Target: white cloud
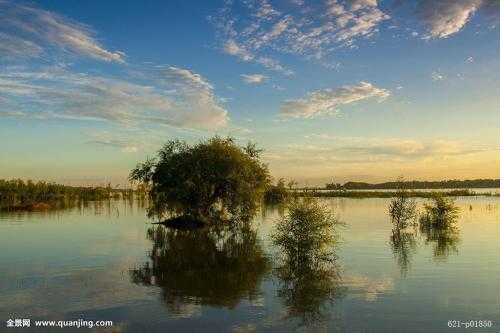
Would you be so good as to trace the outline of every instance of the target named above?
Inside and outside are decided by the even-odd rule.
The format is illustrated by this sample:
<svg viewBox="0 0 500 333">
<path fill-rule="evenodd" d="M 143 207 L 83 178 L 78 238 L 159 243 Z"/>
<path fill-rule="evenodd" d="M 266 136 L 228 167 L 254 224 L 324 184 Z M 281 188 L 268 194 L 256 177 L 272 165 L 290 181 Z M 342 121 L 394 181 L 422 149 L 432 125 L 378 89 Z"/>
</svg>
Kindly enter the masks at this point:
<svg viewBox="0 0 500 333">
<path fill-rule="evenodd" d="M 333 11 L 332 15 L 335 19 L 337 26 L 341 28 L 340 30 L 336 31 L 335 29 L 332 35 L 333 41 L 340 42 L 347 41 L 347 44 L 352 44 L 354 39 L 365 36 L 371 36 L 376 30 L 379 24 L 385 20 L 389 19 L 389 16 L 380 10 L 376 0 L 354 0 L 351 4 L 350 10 L 345 9 L 338 1 L 332 0 L 329 3 L 337 9 Z"/>
<path fill-rule="evenodd" d="M 282 66 L 279 61 L 267 57 L 261 56 L 257 56 L 252 53 L 242 46 L 237 43 L 233 40 L 229 40 L 225 42 L 223 49 L 225 53 L 235 56 L 245 62 L 254 62 L 259 64 L 263 66 L 268 69 L 283 73 L 286 75 L 292 75 L 294 72 Z"/>
<path fill-rule="evenodd" d="M 23 58 L 37 57 L 43 52 L 43 48 L 36 44 L 30 41 L 15 37 L 5 33 L 0 32 L 0 54 L 2 57 L 9 58 L 9 60 L 13 60 Z"/>
<path fill-rule="evenodd" d="M 431 77 L 433 81 L 440 81 L 445 80 L 445 76 L 439 72 L 435 71 L 433 73 L 432 71 Z"/>
<path fill-rule="evenodd" d="M 50 52 L 55 50 L 110 62 L 124 62 L 125 54 L 118 51 L 109 51 L 99 44 L 93 36 L 93 32 L 85 25 L 72 21 L 55 13 L 29 5 L 7 0 L 1 0 L 0 6 L 0 55 L 4 56 L 15 57 L 21 52 L 25 56 L 38 57 L 42 52 Z"/>
<path fill-rule="evenodd" d="M 261 84 L 268 79 L 268 77 L 264 75 L 260 74 L 241 74 L 241 77 L 243 81 L 249 84 Z"/>
<path fill-rule="evenodd" d="M 12 117 L 30 117 L 40 119 L 56 118 L 100 121 L 104 121 L 123 126 L 142 126 L 165 125 L 186 128 L 215 129 L 226 126 L 228 119 L 228 112 L 221 104 L 221 100 L 215 95 L 213 86 L 202 76 L 190 70 L 171 66 L 139 65 L 131 64 L 117 76 L 86 74 L 73 71 L 69 65 L 41 66 L 39 61 L 26 62 L 24 58 L 42 58 L 43 63 L 56 64 L 65 63 L 65 55 L 69 54 L 87 57 L 108 62 L 125 62 L 125 55 L 121 52 L 113 52 L 106 49 L 98 43 L 89 27 L 56 14 L 34 6 L 8 0 L 0 0 L 0 61 L 6 59 L 7 66 L 0 68 L 0 115 Z"/>
<path fill-rule="evenodd" d="M 239 45 L 233 40 L 229 40 L 225 43 L 224 47 L 224 51 L 228 54 L 238 57 L 244 61 L 250 61 L 254 59 L 254 55 L 253 55 L 248 51 Z"/>
<path fill-rule="evenodd" d="M 165 75 L 162 81 L 165 87 L 174 87 L 177 91 L 175 107 L 176 114 L 176 118 L 179 118 L 179 124 L 185 123 L 194 125 L 194 127 L 211 128 L 218 128 L 226 126 L 228 121 L 228 112 L 220 104 L 219 100 L 214 94 L 212 85 L 204 78 L 200 75 L 186 69 L 182 69 L 174 67 L 170 67 L 162 73 Z"/>
<path fill-rule="evenodd" d="M 438 1 L 432 0 L 421 0 L 418 5 L 418 14 L 428 28 L 429 32 L 428 38 L 446 38 L 460 31 L 474 14 L 481 6 L 483 4 L 483 0 L 442 0 Z"/>
<path fill-rule="evenodd" d="M 203 77 L 199 74 L 193 72 L 187 69 L 180 68 L 171 66 L 164 72 L 165 76 L 168 80 L 179 81 L 192 87 L 204 89 L 211 90 L 213 89 L 212 85 Z"/>
<path fill-rule="evenodd" d="M 368 7 L 377 7 L 378 3 L 377 2 L 379 1 L 375 0 L 352 0 L 351 5 L 352 10 L 357 10 L 362 9 Z"/>
<path fill-rule="evenodd" d="M 269 20 L 276 16 L 280 15 L 280 13 L 271 6 L 267 0 L 260 0 L 257 5 L 257 10 L 255 14 L 254 12 L 254 16 L 260 19 Z"/>
<path fill-rule="evenodd" d="M 388 15 L 380 10 L 376 0 L 353 0 L 349 6 L 336 0 L 330 0 L 320 6 L 313 6 L 293 13 L 284 11 L 290 9 L 288 5 L 282 10 L 275 10 L 268 1 L 249 0 L 244 3 L 249 12 L 237 17 L 232 13 L 232 2 L 227 2 L 227 6 L 220 10 L 217 16 L 211 18 L 216 28 L 217 36 L 221 40 L 224 52 L 231 55 L 236 56 L 244 61 L 259 63 L 269 69 L 291 73 L 273 58 L 275 52 L 295 54 L 328 66 L 330 60 L 326 60 L 337 47 L 351 47 L 359 38 L 370 38 L 378 31 L 378 27 L 383 21 L 390 19 Z"/>
<path fill-rule="evenodd" d="M 383 100 L 390 96 L 390 91 L 375 86 L 367 82 L 361 82 L 357 85 L 351 86 L 345 86 L 335 89 L 328 89 L 311 92 L 306 98 L 285 101 L 282 105 L 280 111 L 282 115 L 297 118 L 310 118 L 322 114 L 329 114 L 336 113 L 339 107 L 356 102 L 372 98 L 376 98 L 379 100 Z"/>
<path fill-rule="evenodd" d="M 228 120 L 227 111 L 219 104 L 212 87 L 203 77 L 189 70 L 173 67 L 168 67 L 146 72 L 142 83 L 134 83 L 121 79 L 103 77 L 71 72 L 60 68 L 47 68 L 35 70 L 0 71 L 0 113 L 19 112 L 21 116 L 46 119 L 55 118 L 101 121 L 105 121 L 124 126 L 170 125 L 178 127 L 212 129 L 225 126 Z"/>
</svg>

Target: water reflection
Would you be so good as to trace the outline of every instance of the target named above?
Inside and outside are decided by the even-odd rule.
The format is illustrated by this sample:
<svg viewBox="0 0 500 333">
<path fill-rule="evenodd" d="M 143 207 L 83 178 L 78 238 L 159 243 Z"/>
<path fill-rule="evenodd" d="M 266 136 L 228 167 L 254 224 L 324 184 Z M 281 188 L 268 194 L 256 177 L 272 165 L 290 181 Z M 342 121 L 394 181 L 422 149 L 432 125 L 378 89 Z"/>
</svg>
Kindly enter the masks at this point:
<svg viewBox="0 0 500 333">
<path fill-rule="evenodd" d="M 177 230 L 158 226 L 148 229 L 147 236 L 152 243 L 148 262 L 130 272 L 132 281 L 137 284 L 161 287 L 162 297 L 169 310 L 175 314 L 180 314 L 191 305 L 207 305 L 220 307 L 233 308 L 243 299 L 254 300 L 259 294 L 259 288 L 261 280 L 270 269 L 270 262 L 264 254 L 255 232 L 248 226 L 220 226 L 196 230 Z"/>
<path fill-rule="evenodd" d="M 445 228 L 435 228 L 429 225 L 422 224 L 420 227 L 420 230 L 424 238 L 426 244 L 432 245 L 433 249 L 433 255 L 434 259 L 439 260 L 446 260 L 449 255 L 454 254 L 458 254 L 458 246 L 460 242 L 460 234 L 459 230 L 456 226 L 452 225 Z"/>
<path fill-rule="evenodd" d="M 144 212 L 136 199 L 131 207 L 130 202 L 111 200 L 111 204 L 87 202 L 81 209 L 43 212 L 0 214 L 0 317 L 8 318 L 14 314 L 24 317 L 61 320 L 82 318 L 112 320 L 117 327 L 129 332 L 222 332 L 265 331 L 292 332 L 301 321 L 312 325 L 299 327 L 299 331 L 387 332 L 403 326 L 409 332 L 440 332 L 450 317 L 462 317 L 465 309 L 473 309 L 496 322 L 500 321 L 498 280 L 500 265 L 498 252 L 500 241 L 500 206 L 498 198 L 460 198 L 461 215 L 455 232 L 409 228 L 393 239 L 396 248 L 403 253 L 401 263 L 407 263 L 409 278 L 401 279 L 389 242 L 392 233 L 387 214 L 388 199 L 324 199 L 348 225 L 342 232 L 342 244 L 333 247 L 343 267 L 314 265 L 291 261 L 273 246 L 269 234 L 281 215 L 276 211 L 268 210 L 266 220 L 257 218 L 254 224 L 258 234 L 257 240 L 252 240 L 254 232 L 224 231 L 211 231 L 206 234 L 190 235 L 178 232 L 162 236 L 145 226 Z M 436 258 L 449 256 L 450 265 L 433 259 L 434 246 L 448 251 L 436 251 Z M 133 267 L 137 270 L 138 283 L 132 283 L 130 274 L 122 275 Z M 164 300 L 169 298 L 176 313 L 168 312 Z M 265 273 L 254 274 L 266 261 Z M 449 242 L 454 234 L 463 240 L 458 242 Z M 271 268 L 271 259 L 266 259 L 266 253 L 276 260 Z M 483 292 L 478 295 L 478 289 L 466 286 L 480 286 Z M 143 279 L 150 287 L 141 287 Z M 238 241 L 226 240 L 230 235 Z M 222 262 L 229 262 L 225 271 Z M 413 240 L 417 249 L 412 253 Z M 147 264 L 150 272 L 142 271 Z M 218 284 L 216 278 L 225 281 Z"/>
<path fill-rule="evenodd" d="M 328 207 L 319 204 L 315 201 L 306 200 L 301 202 L 296 202 L 291 205 L 287 214 L 280 221 L 273 236 L 274 243 L 278 246 L 280 253 L 275 273 L 279 281 L 277 293 L 282 300 L 287 310 L 288 317 L 300 319 L 300 324 L 308 326 L 326 320 L 330 312 L 328 306 L 344 293 L 341 286 L 339 268 L 337 264 L 336 247 L 338 238 L 335 231 L 338 224 Z"/>
<path fill-rule="evenodd" d="M 411 265 L 411 261 L 416 251 L 417 247 L 417 240 L 414 229 L 408 229 L 394 228 L 391 233 L 390 242 L 391 248 L 401 272 L 401 276 L 406 276 L 409 271 Z"/>
<path fill-rule="evenodd" d="M 420 231 L 425 239 L 425 243 L 433 245 L 433 255 L 436 260 L 445 260 L 449 255 L 458 253 L 458 243 L 460 242 L 459 231 L 456 224 L 459 217 L 460 208 L 455 204 L 455 200 L 438 195 L 436 195 L 430 204 L 424 204 L 424 208 L 426 212 L 420 219 Z"/>
<path fill-rule="evenodd" d="M 432 246 L 432 253 L 434 260 L 443 261 L 453 254 L 458 254 L 458 248 L 460 241 L 460 232 L 457 226 L 451 225 L 441 228 L 434 227 L 428 224 L 420 224 L 420 227 L 403 228 L 394 228 L 391 233 L 389 242 L 396 261 L 403 277 L 407 275 L 411 267 L 411 262 L 418 248 L 418 238 L 423 239 L 424 245 Z"/>
<path fill-rule="evenodd" d="M 288 316 L 299 319 L 302 325 L 310 325 L 327 319 L 330 312 L 328 306 L 331 306 L 335 299 L 342 296 L 345 288 L 341 287 L 339 270 L 334 261 L 320 261 L 316 262 L 306 261 L 285 260 L 275 271 L 279 281 L 279 285 L 277 293 L 282 300 L 287 309 Z"/>
</svg>

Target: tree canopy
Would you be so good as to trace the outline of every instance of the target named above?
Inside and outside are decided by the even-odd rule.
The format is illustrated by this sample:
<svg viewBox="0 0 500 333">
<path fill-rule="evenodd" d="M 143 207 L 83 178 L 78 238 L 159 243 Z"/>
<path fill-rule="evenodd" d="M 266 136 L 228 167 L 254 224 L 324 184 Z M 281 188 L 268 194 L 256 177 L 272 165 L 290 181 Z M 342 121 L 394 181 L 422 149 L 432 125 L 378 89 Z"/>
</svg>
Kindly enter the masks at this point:
<svg viewBox="0 0 500 333">
<path fill-rule="evenodd" d="M 130 174 L 130 179 L 147 185 L 152 203 L 149 214 L 161 218 L 168 213 L 172 215 L 189 215 L 197 218 L 218 217 L 229 215 L 233 217 L 242 217 L 251 216 L 266 189 L 270 183 L 270 178 L 267 166 L 260 159 L 260 152 L 255 145 L 250 143 L 244 147 L 237 145 L 232 138 L 216 137 L 191 145 L 179 140 L 173 140 L 168 142 L 159 150 L 157 158 L 147 159 L 144 163 L 140 163 Z"/>
</svg>

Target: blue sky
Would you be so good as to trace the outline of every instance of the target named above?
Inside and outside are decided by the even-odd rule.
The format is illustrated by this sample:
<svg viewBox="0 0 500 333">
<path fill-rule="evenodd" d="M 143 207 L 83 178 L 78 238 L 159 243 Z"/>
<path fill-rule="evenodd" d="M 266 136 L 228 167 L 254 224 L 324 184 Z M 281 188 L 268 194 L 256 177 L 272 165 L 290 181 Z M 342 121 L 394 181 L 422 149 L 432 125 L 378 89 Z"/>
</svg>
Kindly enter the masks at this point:
<svg viewBox="0 0 500 333">
<path fill-rule="evenodd" d="M 105 183 L 124 184 L 129 171 L 137 162 L 154 153 L 168 139 L 181 138 L 192 143 L 215 134 L 235 136 L 240 142 L 255 141 L 265 150 L 264 157 L 275 177 L 296 178 L 300 183 L 319 184 L 332 179 L 339 182 L 348 180 L 383 181 L 403 176 L 414 179 L 426 179 L 499 177 L 500 163 L 500 112 L 499 108 L 500 36 L 496 26 L 500 19 L 500 1 L 472 0 L 411 1 L 341 0 L 309 1 L 294 0 L 202 1 L 0 1 L 0 178 L 47 179 L 75 184 Z"/>
</svg>

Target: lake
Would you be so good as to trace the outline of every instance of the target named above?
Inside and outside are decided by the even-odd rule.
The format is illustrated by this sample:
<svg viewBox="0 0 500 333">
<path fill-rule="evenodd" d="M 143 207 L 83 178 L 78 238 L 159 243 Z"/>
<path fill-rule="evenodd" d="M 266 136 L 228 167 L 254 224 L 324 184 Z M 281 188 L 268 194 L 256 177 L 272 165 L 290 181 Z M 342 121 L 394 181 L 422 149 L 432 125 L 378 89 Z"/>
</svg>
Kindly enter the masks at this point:
<svg viewBox="0 0 500 333">
<path fill-rule="evenodd" d="M 387 209 L 390 199 L 360 199 L 338 198 L 322 199 L 345 224 L 339 231 L 341 239 L 335 249 L 336 257 L 335 272 L 309 269 L 285 270 L 279 268 L 279 250 L 273 246 L 269 236 L 283 211 L 268 207 L 256 217 L 251 228 L 232 230 L 179 232 L 152 225 L 146 217 L 144 205 L 133 201 L 95 202 L 64 211 L 31 213 L 1 213 L 0 218 L 0 319 L 28 318 L 33 320 L 113 320 L 113 327 L 91 330 L 101 332 L 281 332 L 300 331 L 323 332 L 442 332 L 448 330 L 449 321 L 466 322 L 484 320 L 492 322 L 491 332 L 500 330 L 500 197 L 466 197 L 455 201 L 461 209 L 457 232 L 449 235 L 429 235 L 413 229 L 397 240 L 392 235 Z M 30 327 L 27 332 L 45 332 L 62 330 Z M 0 330 L 7 330 L 3 322 Z M 463 327 L 453 331 L 467 330 Z"/>
</svg>

